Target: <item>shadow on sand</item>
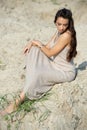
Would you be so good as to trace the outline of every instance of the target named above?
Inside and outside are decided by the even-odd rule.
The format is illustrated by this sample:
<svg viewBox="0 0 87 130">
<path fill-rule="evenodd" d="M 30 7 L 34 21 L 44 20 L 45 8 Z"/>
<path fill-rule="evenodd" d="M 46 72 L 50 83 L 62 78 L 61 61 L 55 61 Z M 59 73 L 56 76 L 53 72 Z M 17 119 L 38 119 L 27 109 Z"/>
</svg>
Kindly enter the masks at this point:
<svg viewBox="0 0 87 130">
<path fill-rule="evenodd" d="M 78 65 L 77 69 L 76 67 L 77 70 L 77 74 L 79 70 L 81 71 L 86 70 L 87 65 L 87 61 L 85 61 Z"/>
</svg>

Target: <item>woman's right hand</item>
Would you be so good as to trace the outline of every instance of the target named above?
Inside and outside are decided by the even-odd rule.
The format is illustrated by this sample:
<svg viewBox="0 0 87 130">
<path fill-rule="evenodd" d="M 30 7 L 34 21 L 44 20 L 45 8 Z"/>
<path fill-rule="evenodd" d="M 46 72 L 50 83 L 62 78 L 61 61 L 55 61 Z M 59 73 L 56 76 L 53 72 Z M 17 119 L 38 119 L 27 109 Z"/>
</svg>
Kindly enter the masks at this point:
<svg viewBox="0 0 87 130">
<path fill-rule="evenodd" d="M 31 47 L 32 47 L 32 43 L 31 42 L 27 44 L 24 49 L 23 52 L 25 54 L 29 52 Z"/>
</svg>

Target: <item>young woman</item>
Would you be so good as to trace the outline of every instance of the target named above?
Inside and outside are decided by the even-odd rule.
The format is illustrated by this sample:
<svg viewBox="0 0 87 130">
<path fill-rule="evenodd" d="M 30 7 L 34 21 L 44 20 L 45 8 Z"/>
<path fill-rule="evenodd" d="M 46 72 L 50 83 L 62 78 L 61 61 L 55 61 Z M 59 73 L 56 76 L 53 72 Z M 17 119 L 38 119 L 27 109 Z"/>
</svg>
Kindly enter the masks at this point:
<svg viewBox="0 0 87 130">
<path fill-rule="evenodd" d="M 2 113 L 3 114 L 10 113 L 14 111 L 15 109 L 15 104 L 16 106 L 17 108 L 19 104 L 24 101 L 25 97 L 26 94 L 28 98 L 32 100 L 33 99 L 41 98 L 44 94 L 52 88 L 54 84 L 71 81 L 75 79 L 76 75 L 76 70 L 73 62 L 73 58 L 75 57 L 77 53 L 76 48 L 77 45 L 76 34 L 74 26 L 74 22 L 72 16 L 72 12 L 69 10 L 64 8 L 60 10 L 59 9 L 55 16 L 54 22 L 56 26 L 57 30 L 56 32 L 49 42 L 45 45 L 43 45 L 40 41 L 36 40 L 31 41 L 24 49 L 24 55 L 26 52 L 27 56 L 26 73 L 26 78 L 25 85 L 21 93 L 20 94 L 20 99 L 16 99 L 15 103 L 14 102 L 9 105 Z"/>
</svg>

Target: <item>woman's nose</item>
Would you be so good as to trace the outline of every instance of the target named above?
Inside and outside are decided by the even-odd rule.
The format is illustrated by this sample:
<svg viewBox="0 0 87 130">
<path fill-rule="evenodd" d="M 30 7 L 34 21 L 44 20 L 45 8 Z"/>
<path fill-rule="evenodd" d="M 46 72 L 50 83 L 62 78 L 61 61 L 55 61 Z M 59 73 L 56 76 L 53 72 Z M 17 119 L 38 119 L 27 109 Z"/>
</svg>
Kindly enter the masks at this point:
<svg viewBox="0 0 87 130">
<path fill-rule="evenodd" d="M 61 24 L 61 30 L 65 29 L 64 28 Z"/>
</svg>

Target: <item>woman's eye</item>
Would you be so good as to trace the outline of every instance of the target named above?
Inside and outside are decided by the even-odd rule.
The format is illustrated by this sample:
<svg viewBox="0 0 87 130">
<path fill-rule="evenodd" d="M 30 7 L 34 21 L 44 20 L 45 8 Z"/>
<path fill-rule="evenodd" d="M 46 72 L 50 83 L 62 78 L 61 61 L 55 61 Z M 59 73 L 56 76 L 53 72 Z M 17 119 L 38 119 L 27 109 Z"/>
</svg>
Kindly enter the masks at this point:
<svg viewBox="0 0 87 130">
<path fill-rule="evenodd" d="M 59 26 L 62 24 L 58 23 L 56 24 Z"/>
</svg>

